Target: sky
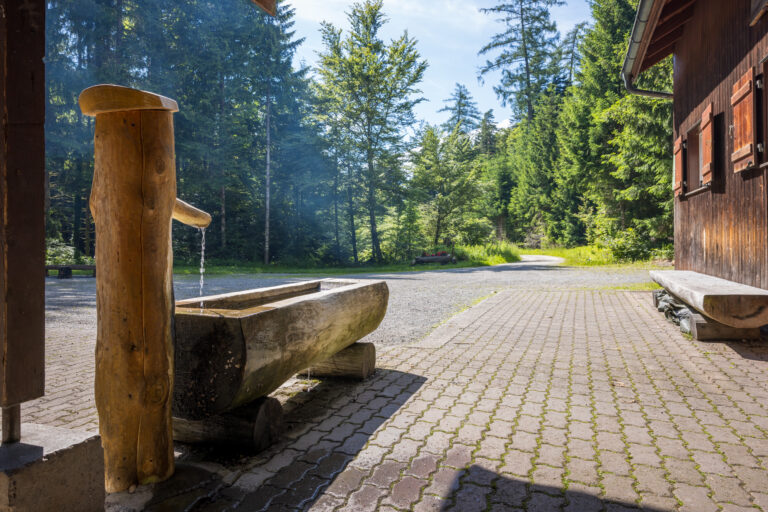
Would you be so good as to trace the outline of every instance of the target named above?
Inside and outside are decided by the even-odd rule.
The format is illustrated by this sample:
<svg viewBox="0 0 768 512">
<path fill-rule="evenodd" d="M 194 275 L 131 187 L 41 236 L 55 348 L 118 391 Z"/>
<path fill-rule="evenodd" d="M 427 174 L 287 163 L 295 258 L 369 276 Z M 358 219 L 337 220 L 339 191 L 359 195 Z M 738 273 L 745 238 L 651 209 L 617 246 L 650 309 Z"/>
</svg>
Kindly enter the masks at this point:
<svg viewBox="0 0 768 512">
<path fill-rule="evenodd" d="M 421 84 L 422 96 L 428 100 L 416 106 L 416 118 L 435 124 L 445 122 L 448 114 L 436 112 L 445 105 L 442 101 L 450 96 L 457 82 L 468 86 L 481 112 L 493 109 L 497 122 L 508 119 L 511 113 L 509 107 L 503 107 L 493 91 L 498 75 L 486 74 L 483 84 L 478 82 L 478 70 L 487 58 L 476 55 L 489 39 L 503 28 L 492 15 L 480 13 L 480 8 L 494 6 L 497 0 L 384 0 L 384 12 L 390 21 L 381 29 L 385 41 L 399 37 L 405 30 L 418 41 L 417 49 L 430 65 Z M 314 67 L 317 61 L 317 53 L 323 49 L 319 30 L 321 21 L 327 21 L 347 31 L 348 26 L 346 16 L 354 0 L 288 0 L 296 10 L 296 37 L 307 39 L 297 52 L 296 59 Z M 588 0 L 567 0 L 567 5 L 551 9 L 551 15 L 563 35 L 578 23 L 589 18 Z"/>
</svg>

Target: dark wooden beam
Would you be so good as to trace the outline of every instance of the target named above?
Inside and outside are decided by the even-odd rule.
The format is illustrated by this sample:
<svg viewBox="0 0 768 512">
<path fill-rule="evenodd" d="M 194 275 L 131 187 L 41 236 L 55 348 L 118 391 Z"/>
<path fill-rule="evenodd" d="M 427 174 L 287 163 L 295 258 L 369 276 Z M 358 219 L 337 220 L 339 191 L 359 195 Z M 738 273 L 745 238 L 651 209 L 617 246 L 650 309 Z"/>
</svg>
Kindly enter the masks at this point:
<svg viewBox="0 0 768 512">
<path fill-rule="evenodd" d="M 262 8 L 265 11 L 274 17 L 276 14 L 276 0 L 252 0 L 255 4 Z"/>
<path fill-rule="evenodd" d="M 680 3 L 680 8 L 675 10 L 675 14 L 664 22 L 657 25 L 651 38 L 640 67 L 640 73 L 651 67 L 665 58 L 674 51 L 674 44 L 682 37 L 684 30 L 685 24 L 692 18 L 694 6 L 691 2 L 684 5 Z"/>
<path fill-rule="evenodd" d="M 663 51 L 674 45 L 675 42 L 681 38 L 684 30 L 684 26 L 679 26 L 679 27 L 660 38 L 655 38 L 649 47 L 646 54 L 646 60 L 654 57 L 661 51 Z"/>
<path fill-rule="evenodd" d="M 45 175 L 44 146 L 45 85 L 43 57 L 45 50 L 45 18 L 46 2 L 42 0 L 0 0 L 0 110 L 2 117 L 0 121 L 0 406 L 11 410 L 20 403 L 40 397 L 44 392 L 44 238 L 45 226 L 44 205 Z"/>
<path fill-rule="evenodd" d="M 666 47 L 661 49 L 653 55 L 647 55 L 643 61 L 640 70 L 641 73 L 663 60 L 667 57 L 674 52 L 674 48 L 676 43 L 676 40 Z"/>
<path fill-rule="evenodd" d="M 696 0 L 670 0 L 665 6 L 659 19 L 659 23 L 662 24 L 668 21 L 673 17 L 677 15 L 690 7 L 692 7 Z"/>
<path fill-rule="evenodd" d="M 678 13 L 673 17 L 666 21 L 657 25 L 652 37 L 651 46 L 660 39 L 665 37 L 669 34 L 676 31 L 685 25 L 691 18 L 694 11 L 693 6 L 691 6 L 686 9 Z"/>
</svg>

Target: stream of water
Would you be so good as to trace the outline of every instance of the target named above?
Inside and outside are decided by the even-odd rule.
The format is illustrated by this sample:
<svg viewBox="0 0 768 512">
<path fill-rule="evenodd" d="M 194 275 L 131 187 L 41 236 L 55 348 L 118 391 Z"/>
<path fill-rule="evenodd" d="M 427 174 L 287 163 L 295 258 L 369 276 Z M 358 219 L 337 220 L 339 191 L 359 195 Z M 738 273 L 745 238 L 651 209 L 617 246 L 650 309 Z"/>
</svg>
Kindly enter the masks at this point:
<svg viewBox="0 0 768 512">
<path fill-rule="evenodd" d="M 202 297 L 204 291 L 205 269 L 205 244 L 206 246 L 205 238 L 206 228 L 200 228 L 201 236 L 201 248 L 200 271 L 199 292 L 199 296 Z M 201 300 L 200 305 L 201 313 L 204 308 L 204 302 Z"/>
</svg>

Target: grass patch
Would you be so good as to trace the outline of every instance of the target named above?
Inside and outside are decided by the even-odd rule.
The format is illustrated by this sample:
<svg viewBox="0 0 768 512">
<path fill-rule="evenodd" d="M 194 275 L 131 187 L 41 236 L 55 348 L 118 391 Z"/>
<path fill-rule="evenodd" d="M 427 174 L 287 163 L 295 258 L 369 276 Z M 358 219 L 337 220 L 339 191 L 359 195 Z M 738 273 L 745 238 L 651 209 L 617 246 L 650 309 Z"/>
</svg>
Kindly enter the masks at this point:
<svg viewBox="0 0 768 512">
<path fill-rule="evenodd" d="M 507 242 L 499 242 L 485 245 L 455 246 L 454 255 L 460 260 L 470 262 L 477 266 L 487 266 L 520 261 L 520 252 L 517 247 Z"/>
<path fill-rule="evenodd" d="M 616 259 L 608 248 L 600 248 L 593 246 L 581 246 L 583 247 L 565 248 L 531 249 L 522 249 L 521 253 L 527 255 L 543 255 L 559 257 L 564 259 L 563 265 L 575 267 L 591 267 L 596 266 L 629 269 L 648 270 L 665 268 L 669 268 L 669 263 L 652 260 L 638 261 L 621 261 Z"/>
<path fill-rule="evenodd" d="M 584 247 L 564 248 L 534 249 L 523 249 L 523 254 L 555 256 L 565 259 L 564 265 L 571 266 L 596 266 L 613 265 L 619 263 L 613 256 L 609 249 L 605 248 L 599 248 L 592 246 L 582 246 Z"/>
<path fill-rule="evenodd" d="M 625 285 L 611 286 L 602 288 L 608 290 L 631 291 L 651 291 L 656 290 L 662 288 L 656 283 L 651 281 L 649 282 L 633 283 Z"/>
<path fill-rule="evenodd" d="M 378 265 L 364 264 L 355 266 L 333 267 L 310 266 L 306 267 L 282 265 L 244 264 L 219 264 L 212 260 L 206 264 L 205 273 L 209 275 L 250 274 L 264 274 L 266 278 L 271 274 L 299 274 L 311 276 L 340 275 L 346 274 L 371 273 L 416 272 L 426 271 L 489 266 L 505 263 L 520 261 L 520 255 L 517 247 L 508 243 L 495 243 L 482 246 L 456 246 L 453 253 L 459 261 L 454 264 L 434 264 L 412 265 L 408 262 Z M 174 266 L 174 273 L 181 275 L 199 275 L 199 266 L 179 264 Z"/>
<path fill-rule="evenodd" d="M 364 273 L 382 273 L 426 271 L 455 268 L 463 268 L 481 266 L 476 263 L 467 261 L 462 261 L 455 264 L 430 264 L 413 266 L 407 263 L 378 265 L 365 265 L 342 267 L 296 267 L 280 265 L 220 265 L 215 263 L 207 264 L 205 270 L 206 275 L 253 274 L 263 274 L 268 278 L 272 274 L 298 274 L 310 276 L 315 275 L 338 275 Z M 199 265 L 174 265 L 174 273 L 181 275 L 199 275 Z"/>
</svg>

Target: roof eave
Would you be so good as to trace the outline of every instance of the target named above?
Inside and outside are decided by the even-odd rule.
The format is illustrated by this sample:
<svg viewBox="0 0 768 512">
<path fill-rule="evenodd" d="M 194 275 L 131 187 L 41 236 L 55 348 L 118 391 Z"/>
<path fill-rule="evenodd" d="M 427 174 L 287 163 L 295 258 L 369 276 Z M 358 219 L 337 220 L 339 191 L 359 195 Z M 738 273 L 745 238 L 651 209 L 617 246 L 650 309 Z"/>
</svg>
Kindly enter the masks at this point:
<svg viewBox="0 0 768 512">
<path fill-rule="evenodd" d="M 627 51 L 622 69 L 621 76 L 625 86 L 630 93 L 662 99 L 672 99 L 672 94 L 667 92 L 647 91 L 635 88 L 634 81 L 640 72 L 641 66 L 660 15 L 665 3 L 665 0 L 640 0 L 631 34 Z"/>
<path fill-rule="evenodd" d="M 273 16 L 276 16 L 276 0 L 252 0 L 255 4 L 262 8 L 264 11 Z"/>
</svg>

